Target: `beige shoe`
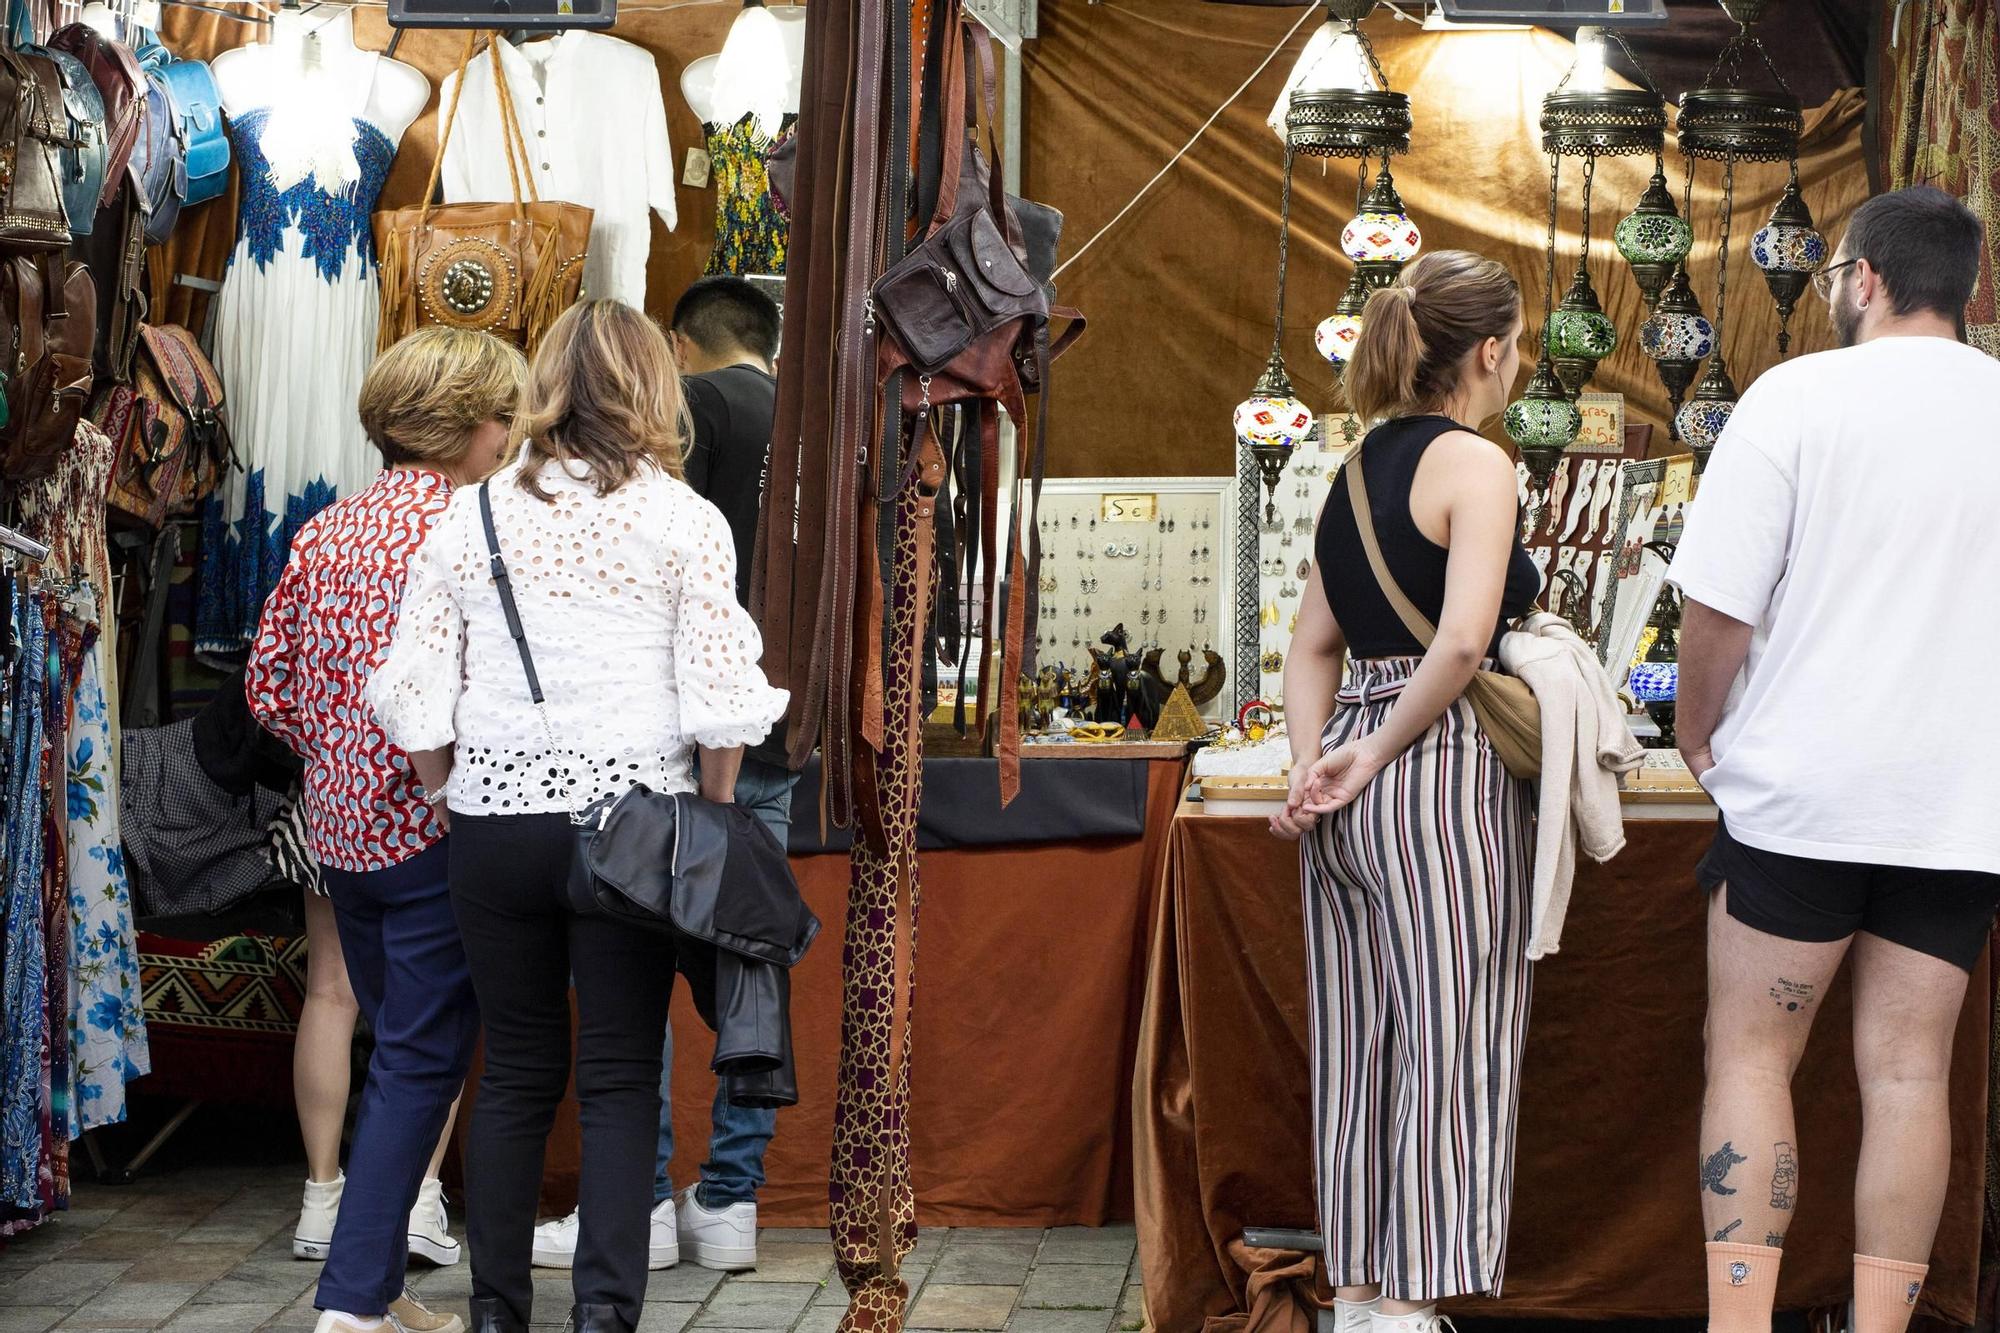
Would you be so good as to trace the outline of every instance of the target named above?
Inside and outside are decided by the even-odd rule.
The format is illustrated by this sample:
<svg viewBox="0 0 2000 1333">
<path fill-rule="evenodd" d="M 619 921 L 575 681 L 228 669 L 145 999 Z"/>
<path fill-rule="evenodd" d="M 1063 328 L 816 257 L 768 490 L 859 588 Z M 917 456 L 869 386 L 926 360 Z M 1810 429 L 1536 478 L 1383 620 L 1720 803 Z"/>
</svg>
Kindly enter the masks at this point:
<svg viewBox="0 0 2000 1333">
<path fill-rule="evenodd" d="M 406 1333 L 404 1326 L 392 1317 L 383 1317 L 368 1327 L 354 1321 L 356 1317 L 341 1312 L 329 1310 L 322 1312 L 313 1333 Z"/>
<path fill-rule="evenodd" d="M 391 1304 L 389 1311 L 391 1326 L 412 1333 L 465 1333 L 465 1325 L 457 1315 L 432 1312 L 417 1300 L 413 1293 L 406 1289 L 402 1297 Z"/>
</svg>

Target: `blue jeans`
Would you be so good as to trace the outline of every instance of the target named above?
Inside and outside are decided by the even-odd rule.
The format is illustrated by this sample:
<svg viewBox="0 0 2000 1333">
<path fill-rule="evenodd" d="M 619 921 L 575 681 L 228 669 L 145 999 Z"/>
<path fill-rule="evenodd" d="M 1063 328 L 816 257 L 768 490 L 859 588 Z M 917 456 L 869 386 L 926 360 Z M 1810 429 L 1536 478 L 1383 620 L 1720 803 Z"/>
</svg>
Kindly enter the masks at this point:
<svg viewBox="0 0 2000 1333">
<path fill-rule="evenodd" d="M 316 1305 L 363 1316 L 383 1314 L 404 1289 L 408 1221 L 426 1165 L 466 1076 L 480 1022 L 460 932 L 447 889 L 448 842 L 442 842 L 407 861 L 383 870 L 355 874 L 324 867 L 322 874 L 334 909 L 351 988 L 376 1040 L 359 1111 L 331 1253 L 317 1286 Z"/>
<path fill-rule="evenodd" d="M 720 1208 L 741 1202 L 754 1202 L 765 1179 L 764 1152 L 777 1126 L 775 1108 L 741 1108 L 731 1105 L 719 1086 L 713 1105 L 709 1159 L 701 1165 L 697 1197 L 703 1207 Z M 745 757 L 734 792 L 735 803 L 761 819 L 783 846 L 788 838 L 793 790 L 800 776 L 787 769 Z M 656 1163 L 655 1200 L 662 1203 L 672 1196 L 673 1188 L 668 1168 L 675 1148 L 671 1091 L 674 1039 L 669 1025 L 664 1051 L 660 1090 L 662 1103 Z"/>
</svg>

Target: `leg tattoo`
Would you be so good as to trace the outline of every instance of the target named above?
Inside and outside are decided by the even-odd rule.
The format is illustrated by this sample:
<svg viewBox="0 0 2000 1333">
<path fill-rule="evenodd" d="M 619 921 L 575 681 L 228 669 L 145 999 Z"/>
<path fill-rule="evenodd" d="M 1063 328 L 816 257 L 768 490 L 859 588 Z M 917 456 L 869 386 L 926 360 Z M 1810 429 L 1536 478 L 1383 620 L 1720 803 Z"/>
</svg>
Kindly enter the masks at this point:
<svg viewBox="0 0 2000 1333">
<path fill-rule="evenodd" d="M 1743 1225 L 1741 1218 L 1732 1221 L 1714 1234 L 1713 1241 L 1717 1243 L 1728 1242 L 1735 1231 Z"/>
<path fill-rule="evenodd" d="M 1771 1207 L 1781 1211 L 1794 1211 L 1797 1199 L 1798 1171 L 1794 1146 L 1788 1142 L 1779 1142 L 1774 1145 L 1776 1162 L 1771 1189 Z"/>
<path fill-rule="evenodd" d="M 1733 1142 L 1727 1142 L 1705 1159 L 1701 1172 L 1701 1183 L 1704 1188 L 1720 1196 L 1729 1196 L 1737 1193 L 1736 1189 L 1726 1184 L 1727 1177 L 1732 1168 L 1749 1160 L 1733 1151 Z"/>
</svg>

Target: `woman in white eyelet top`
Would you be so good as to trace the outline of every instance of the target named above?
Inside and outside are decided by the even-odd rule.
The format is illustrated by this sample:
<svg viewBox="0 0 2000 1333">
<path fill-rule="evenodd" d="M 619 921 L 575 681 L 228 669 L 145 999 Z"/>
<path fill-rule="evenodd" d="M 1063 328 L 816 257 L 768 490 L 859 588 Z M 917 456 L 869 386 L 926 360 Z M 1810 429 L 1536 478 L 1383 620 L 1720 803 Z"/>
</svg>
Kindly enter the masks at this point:
<svg viewBox="0 0 2000 1333">
<path fill-rule="evenodd" d="M 497 533 L 544 694 L 557 751 L 552 754 L 491 576 L 476 487 L 461 488 L 413 561 L 394 648 L 371 684 L 368 696 L 385 731 L 412 753 L 455 746 L 455 762 L 443 794 L 451 812 L 470 815 L 565 812 L 639 781 L 657 791 L 693 792 L 692 747 L 724 749 L 760 742 L 784 711 L 787 695 L 764 680 L 758 628 L 735 598 L 732 535 L 719 511 L 675 476 L 648 466 L 611 494 L 599 497 L 582 461 L 536 460 L 528 453 L 488 481 Z M 554 499 L 544 502 L 521 488 L 518 474 L 529 465 Z"/>
<path fill-rule="evenodd" d="M 573 904 L 568 889 L 576 843 L 570 813 L 633 784 L 731 801 L 744 746 L 763 739 L 788 705 L 759 669 L 760 634 L 735 597 L 734 543 L 722 514 L 679 479 L 687 425 L 678 367 L 664 334 L 640 312 L 612 301 L 575 305 L 552 326 L 534 360 L 519 422 L 520 456 L 486 482 L 500 551 L 546 701 L 547 726 L 534 703 L 491 568 L 478 487 L 459 489 L 412 561 L 393 647 L 366 692 L 380 725 L 450 812 L 449 895 L 485 1028 L 485 1069 L 468 1131 L 468 1159 L 479 1163 L 480 1186 L 468 1196 L 473 1328 L 527 1328 L 535 1319 L 530 1256 L 547 1131 L 574 1070 L 583 1130 L 572 1327 L 633 1333 L 643 1309 L 649 1261 L 663 1048 L 677 953 L 673 937 Z M 573 1062 L 569 998 L 573 985 L 577 1017 Z"/>
</svg>

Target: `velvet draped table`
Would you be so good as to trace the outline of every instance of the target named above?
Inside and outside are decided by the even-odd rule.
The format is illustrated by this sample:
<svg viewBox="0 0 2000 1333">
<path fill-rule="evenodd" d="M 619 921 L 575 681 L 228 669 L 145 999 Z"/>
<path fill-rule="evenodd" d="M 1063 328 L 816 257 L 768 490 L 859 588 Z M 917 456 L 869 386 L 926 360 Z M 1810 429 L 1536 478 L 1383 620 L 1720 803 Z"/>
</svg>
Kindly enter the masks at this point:
<svg viewBox="0 0 2000 1333">
<path fill-rule="evenodd" d="M 924 894 L 921 945 L 925 960 L 915 1003 L 912 1165 L 922 1226 L 1095 1226 L 1131 1218 L 1131 1091 L 1147 945 L 1164 846 L 1187 766 L 1176 760 L 1025 761 L 1021 797 L 1001 816 L 994 760 L 929 760 L 920 837 Z M 840 1016 L 840 934 L 850 879 L 846 852 L 800 851 L 817 843 L 815 776 L 810 770 L 796 797 L 792 865 L 808 904 L 824 923 L 821 937 L 793 974 L 792 1007 L 801 1104 L 780 1112 L 758 1213 L 764 1227 L 825 1227 Z M 677 981 L 673 1000 L 675 1180 L 687 1186 L 706 1152 L 715 1081 L 707 1066 L 715 1044 Z M 554 1216 L 574 1206 L 580 1143 L 573 1094 L 558 1113 L 544 1170 L 543 1211 Z"/>
<path fill-rule="evenodd" d="M 1706 1312 L 1696 1144 L 1703 1075 L 1704 899 L 1694 886 L 1694 867 L 1713 834 L 1712 822 L 1628 819 L 1629 846 L 1611 864 L 1580 869 L 1560 954 L 1537 965 L 1523 1080 L 1520 1138 L 1504 1300 L 1453 1302 L 1458 1313 L 1603 1319 L 1700 1316 Z M 1139 1242 L 1150 1326 L 1162 1333 L 1264 1324 L 1263 1311 L 1292 1317 L 1246 1269 L 1281 1269 L 1297 1257 L 1230 1249 L 1246 1225 L 1315 1230 L 1308 1076 L 1306 973 L 1297 847 L 1272 838 L 1263 819 L 1206 816 L 1190 804 L 1175 818 L 1155 922 L 1134 1098 Z M 1851 1286 L 1852 1174 L 1861 1123 L 1850 1046 L 1851 1006 L 1844 972 L 1828 995 L 1797 1081 L 1802 1205 L 1787 1240 L 1778 1301 L 1787 1310 L 1845 1303 Z M 1922 1309 L 1958 1325 L 1973 1322 L 1981 1220 L 1991 988 L 1982 959 L 1958 1028 L 1953 1067 L 1951 1181 Z M 1260 1318 L 1244 1319 L 1261 1291 Z"/>
</svg>

